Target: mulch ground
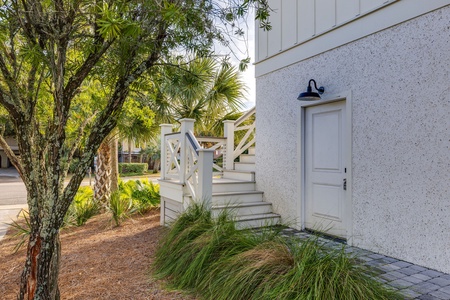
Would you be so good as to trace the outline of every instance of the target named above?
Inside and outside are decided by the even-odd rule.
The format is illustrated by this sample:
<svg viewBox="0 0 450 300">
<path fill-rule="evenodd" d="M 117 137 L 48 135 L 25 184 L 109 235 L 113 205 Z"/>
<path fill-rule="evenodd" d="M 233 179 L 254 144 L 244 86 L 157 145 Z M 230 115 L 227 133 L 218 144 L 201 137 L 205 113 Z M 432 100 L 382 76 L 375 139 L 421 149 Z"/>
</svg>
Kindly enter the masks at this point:
<svg viewBox="0 0 450 300">
<path fill-rule="evenodd" d="M 196 299 L 183 293 L 164 289 L 165 282 L 152 279 L 150 267 L 158 240 L 164 232 L 164 228 L 159 225 L 159 211 L 154 210 L 142 216 L 135 216 L 131 219 L 126 220 L 120 227 L 112 227 L 109 216 L 105 214 L 94 217 L 83 226 L 64 229 L 61 232 L 62 254 L 59 280 L 61 299 L 75 299 L 79 300 L 106 299 L 116 300 L 129 299 Z M 20 238 L 13 237 L 14 231 L 12 227 L 0 243 L 0 300 L 11 300 L 16 299 L 19 288 L 20 275 L 22 271 L 26 255 L 25 246 L 14 255 L 13 250 Z"/>
</svg>

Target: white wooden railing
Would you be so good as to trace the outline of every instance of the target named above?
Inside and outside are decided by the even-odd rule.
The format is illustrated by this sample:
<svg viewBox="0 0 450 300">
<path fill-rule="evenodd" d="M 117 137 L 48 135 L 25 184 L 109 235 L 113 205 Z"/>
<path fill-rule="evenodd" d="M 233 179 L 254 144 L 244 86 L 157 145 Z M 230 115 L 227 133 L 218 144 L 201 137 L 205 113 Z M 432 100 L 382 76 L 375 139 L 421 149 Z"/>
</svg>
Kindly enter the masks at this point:
<svg viewBox="0 0 450 300">
<path fill-rule="evenodd" d="M 214 151 L 213 169 L 213 173 L 216 177 L 222 174 L 224 169 L 223 159 L 226 155 L 226 143 L 227 139 L 223 137 L 197 137 L 198 142 L 202 145 L 202 149 L 203 148 L 209 149 Z M 218 162 L 222 159 L 222 163 Z"/>
<path fill-rule="evenodd" d="M 168 124 L 161 125 L 161 152 L 162 156 L 161 175 L 161 180 L 170 180 L 181 184 L 186 188 L 186 192 L 196 200 L 206 200 L 210 199 L 212 194 L 213 160 L 213 156 L 214 150 L 206 149 L 202 148 L 192 132 L 194 121 L 193 119 L 181 119 L 181 131 L 176 133 L 172 133 L 172 125 Z"/>
<path fill-rule="evenodd" d="M 186 192 L 195 200 L 210 200 L 212 196 L 212 181 L 213 175 L 219 175 L 225 170 L 234 170 L 234 160 L 249 148 L 255 144 L 255 121 L 254 123 L 255 107 L 247 112 L 236 121 L 230 120 L 224 122 L 224 131 L 225 133 L 223 138 L 213 137 L 195 137 L 193 133 L 194 123 L 194 119 L 184 119 L 180 120 L 181 126 L 180 132 L 172 132 L 172 124 L 161 124 L 161 180 L 167 180 L 182 184 Z M 235 148 L 235 138 L 239 138 L 239 142 Z M 217 163 L 222 155 L 222 165 Z"/>
<path fill-rule="evenodd" d="M 238 119 L 235 121 L 230 120 L 224 122 L 224 133 L 226 140 L 226 149 L 232 149 L 232 151 L 226 151 L 226 155 L 225 153 L 223 166 L 224 165 L 225 169 L 232 170 L 234 169 L 234 160 L 238 157 L 245 151 L 251 147 L 255 145 L 255 138 L 256 140 L 255 131 L 255 119 L 256 107 L 253 107 Z M 236 148 L 234 145 L 236 139 L 240 140 Z M 243 138 L 239 138 L 240 135 Z"/>
</svg>

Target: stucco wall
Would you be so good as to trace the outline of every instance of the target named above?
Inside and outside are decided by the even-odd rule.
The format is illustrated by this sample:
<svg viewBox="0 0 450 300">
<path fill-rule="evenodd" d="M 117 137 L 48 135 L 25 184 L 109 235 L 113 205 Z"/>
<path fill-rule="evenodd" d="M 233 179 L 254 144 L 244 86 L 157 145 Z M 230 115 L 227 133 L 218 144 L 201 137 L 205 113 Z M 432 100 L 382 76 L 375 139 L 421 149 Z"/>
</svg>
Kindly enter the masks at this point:
<svg viewBox="0 0 450 300">
<path fill-rule="evenodd" d="M 450 272 L 450 20 L 450 6 L 441 9 L 282 69 L 257 78 L 257 150 L 256 165 L 258 189 L 265 191 L 265 199 L 273 203 L 275 211 L 282 214 L 284 221 L 299 220 L 300 198 L 298 160 L 298 141 L 300 105 L 296 98 L 300 92 L 305 90 L 308 79 L 315 78 L 319 85 L 326 86 L 326 94 L 336 94 L 350 91 L 352 95 L 352 139 L 353 205 L 353 232 L 355 245 L 446 272 Z"/>
</svg>

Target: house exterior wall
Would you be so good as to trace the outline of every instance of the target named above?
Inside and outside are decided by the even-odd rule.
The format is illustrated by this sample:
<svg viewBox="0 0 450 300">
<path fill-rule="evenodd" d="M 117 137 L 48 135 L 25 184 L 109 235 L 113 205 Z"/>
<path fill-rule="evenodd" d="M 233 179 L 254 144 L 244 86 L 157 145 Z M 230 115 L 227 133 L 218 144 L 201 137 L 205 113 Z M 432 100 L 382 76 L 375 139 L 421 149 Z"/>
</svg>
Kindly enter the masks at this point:
<svg viewBox="0 0 450 300">
<path fill-rule="evenodd" d="M 299 93 L 305 91 L 308 80 L 313 78 L 326 88 L 325 98 L 344 93 L 352 96 L 352 163 L 352 184 L 348 188 L 352 191 L 353 241 L 354 245 L 445 272 L 450 273 L 450 19 L 450 5 L 441 8 L 290 65 L 270 72 L 262 72 L 256 81 L 257 111 L 257 152 L 256 161 L 257 189 L 264 191 L 266 200 L 273 203 L 274 210 L 282 215 L 284 221 L 300 227 L 301 221 L 300 144 L 300 104 L 296 99 Z"/>
<path fill-rule="evenodd" d="M 417 0 L 270 0 L 269 3 L 273 11 L 269 19 L 273 29 L 269 31 L 258 29 L 256 33 L 256 67 L 255 72 L 257 77 L 313 56 L 387 28 L 450 4 L 450 0 L 433 0 L 429 1 Z M 257 21 L 256 28 L 260 27 Z"/>
<path fill-rule="evenodd" d="M 268 3 L 273 12 L 269 18 L 272 28 L 270 31 L 258 30 L 258 36 L 257 61 L 262 60 L 279 52 L 303 43 L 332 29 L 345 24 L 350 21 L 360 18 L 366 14 L 400 0 L 269 0 Z"/>
</svg>

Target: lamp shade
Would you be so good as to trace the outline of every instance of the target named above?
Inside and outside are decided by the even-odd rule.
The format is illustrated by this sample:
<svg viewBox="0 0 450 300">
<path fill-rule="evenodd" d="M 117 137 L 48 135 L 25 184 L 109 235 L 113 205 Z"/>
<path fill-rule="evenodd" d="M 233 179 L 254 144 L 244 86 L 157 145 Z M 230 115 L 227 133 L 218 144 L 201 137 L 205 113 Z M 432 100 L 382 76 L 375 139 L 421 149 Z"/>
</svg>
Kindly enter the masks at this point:
<svg viewBox="0 0 450 300">
<path fill-rule="evenodd" d="M 319 87 L 318 89 L 314 79 L 310 79 L 309 83 L 308 84 L 307 91 L 305 92 L 300 93 L 298 97 L 297 96 L 297 100 L 306 101 L 310 101 L 319 100 L 321 99 L 320 94 L 323 94 L 325 89 L 324 87 Z M 314 86 L 317 91 L 318 92 L 313 92 L 312 90 L 311 83 L 314 83 Z"/>
</svg>

